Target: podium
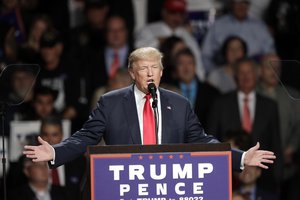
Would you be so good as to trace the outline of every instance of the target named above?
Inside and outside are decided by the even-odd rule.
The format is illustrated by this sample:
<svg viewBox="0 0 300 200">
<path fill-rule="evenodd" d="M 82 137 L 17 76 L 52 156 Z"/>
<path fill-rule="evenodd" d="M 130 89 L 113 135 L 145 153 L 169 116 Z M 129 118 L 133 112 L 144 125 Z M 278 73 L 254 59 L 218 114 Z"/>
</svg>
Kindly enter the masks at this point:
<svg viewBox="0 0 300 200">
<path fill-rule="evenodd" d="M 89 197 L 86 194 L 84 199 L 99 200 L 114 200 L 118 199 L 123 200 L 204 200 L 216 199 L 230 200 L 232 195 L 232 190 L 231 177 L 232 173 L 231 162 L 231 149 L 229 143 L 220 143 L 218 144 L 181 144 L 159 145 L 141 145 L 119 146 L 94 146 L 88 147 L 89 162 L 90 168 L 89 174 L 90 178 L 89 183 L 90 188 L 86 191 Z"/>
</svg>

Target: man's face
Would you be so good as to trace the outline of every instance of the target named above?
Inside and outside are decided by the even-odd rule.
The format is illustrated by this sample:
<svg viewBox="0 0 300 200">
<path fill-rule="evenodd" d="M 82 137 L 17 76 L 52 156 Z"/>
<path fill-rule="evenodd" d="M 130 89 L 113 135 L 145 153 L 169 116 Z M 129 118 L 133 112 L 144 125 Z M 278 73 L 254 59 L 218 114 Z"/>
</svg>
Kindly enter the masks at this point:
<svg viewBox="0 0 300 200">
<path fill-rule="evenodd" d="M 163 12 L 163 21 L 169 26 L 173 29 L 174 29 L 182 25 L 183 25 L 185 14 L 181 12 L 176 12 L 165 10 Z"/>
<path fill-rule="evenodd" d="M 242 62 L 238 68 L 236 76 L 237 82 L 237 83 L 239 90 L 247 94 L 248 93 L 254 90 L 256 86 L 257 76 L 257 72 L 255 68 L 251 62 Z"/>
<path fill-rule="evenodd" d="M 23 99 L 25 98 L 25 96 L 34 83 L 34 78 L 33 74 L 26 72 L 18 71 L 14 73 L 12 81 L 12 86 L 17 96 Z"/>
<path fill-rule="evenodd" d="M 24 166 L 24 173 L 31 183 L 36 183 L 34 184 L 40 183 L 45 184 L 48 182 L 49 172 L 47 162 L 38 162 L 26 161 L 25 165 Z"/>
<path fill-rule="evenodd" d="M 126 44 L 127 40 L 127 32 L 124 20 L 122 18 L 118 17 L 113 17 L 112 19 L 111 17 L 107 23 L 107 32 L 106 37 L 108 46 L 112 47 L 113 48 L 118 48 L 122 47 Z"/>
<path fill-rule="evenodd" d="M 278 77 L 280 77 L 281 71 L 281 67 L 279 61 L 279 57 L 275 56 L 267 56 L 262 60 L 261 73 L 261 79 L 263 82 L 265 84 L 271 87 L 274 87 L 278 85 Z"/>
<path fill-rule="evenodd" d="M 239 59 L 243 58 L 245 56 L 244 53 L 243 46 L 240 40 L 234 39 L 236 40 L 232 40 L 229 44 L 226 53 L 226 59 L 229 64 L 231 64 L 235 62 Z"/>
<path fill-rule="evenodd" d="M 248 15 L 249 3 L 247 2 L 233 2 L 232 5 L 232 12 L 235 17 L 239 20 L 244 20 Z"/>
<path fill-rule="evenodd" d="M 189 84 L 195 77 L 195 63 L 193 57 L 189 55 L 180 55 L 177 59 L 176 70 L 178 78 L 185 83 Z"/>
<path fill-rule="evenodd" d="M 109 7 L 105 6 L 100 8 L 94 7 L 96 8 L 90 8 L 87 12 L 86 14 L 87 20 L 90 26 L 95 29 L 102 29 L 104 25 L 104 22 L 108 12 L 108 8 Z"/>
<path fill-rule="evenodd" d="M 44 124 L 41 129 L 41 137 L 51 145 L 57 144 L 61 142 L 63 137 L 62 127 L 60 125 L 56 124 Z"/>
<path fill-rule="evenodd" d="M 31 36 L 38 41 L 39 41 L 43 33 L 47 30 L 47 26 L 48 26 L 46 22 L 42 20 L 37 20 L 33 26 L 31 32 Z"/>
<path fill-rule="evenodd" d="M 54 108 L 54 100 L 52 95 L 37 95 L 34 101 L 33 105 L 36 113 L 40 118 L 44 118 L 48 116 L 53 112 Z"/>
<path fill-rule="evenodd" d="M 257 179 L 261 174 L 261 170 L 257 167 L 250 166 L 246 166 L 244 170 L 240 173 L 239 173 L 238 177 L 240 181 L 246 185 L 255 184 L 255 183 Z"/>
<path fill-rule="evenodd" d="M 42 47 L 41 50 L 41 56 L 44 62 L 47 63 L 51 63 L 59 59 L 60 59 L 60 58 L 62 51 L 62 44 L 59 44 L 59 43 L 51 47 Z M 54 70 L 49 68 L 48 70 Z M 46 64 L 45 67 L 48 67 Z"/>
<path fill-rule="evenodd" d="M 157 88 L 159 86 L 162 74 L 162 67 L 160 64 L 159 60 L 155 59 L 150 59 L 148 60 L 139 60 L 133 63 L 132 67 L 129 70 L 130 75 L 133 80 L 134 80 L 137 87 L 140 90 L 146 94 L 148 93 L 148 84 L 152 82 L 154 82 Z"/>
</svg>

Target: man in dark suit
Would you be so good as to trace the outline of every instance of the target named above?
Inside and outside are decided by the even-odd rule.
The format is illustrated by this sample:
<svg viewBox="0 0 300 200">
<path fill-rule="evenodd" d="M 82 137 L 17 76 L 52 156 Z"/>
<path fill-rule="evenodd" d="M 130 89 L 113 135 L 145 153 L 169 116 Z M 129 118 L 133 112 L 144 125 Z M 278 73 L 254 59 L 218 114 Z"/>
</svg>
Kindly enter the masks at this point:
<svg viewBox="0 0 300 200">
<path fill-rule="evenodd" d="M 81 179 L 83 175 L 85 167 L 85 156 L 81 156 L 76 159 L 66 164 L 55 169 L 51 169 L 51 181 L 53 185 L 60 186 L 64 186 L 69 197 L 74 200 L 79 199 L 80 195 L 80 185 Z M 63 138 L 63 128 L 62 121 L 60 118 L 53 116 L 49 116 L 44 118 L 41 123 L 40 136 L 46 141 L 50 144 L 53 145 L 57 144 L 61 142 Z M 57 176 L 55 182 L 54 180 L 56 175 Z"/>
<path fill-rule="evenodd" d="M 253 144 L 260 141 L 263 148 L 273 151 L 277 157 L 277 161 L 273 167 L 272 165 L 270 170 L 262 172 L 262 175 L 258 182 L 259 185 L 266 189 L 278 191 L 279 183 L 282 176 L 282 152 L 278 123 L 278 115 L 276 103 L 270 99 L 262 96 L 256 93 L 255 90 L 258 72 L 256 64 L 251 59 L 242 59 L 236 63 L 235 70 L 235 77 L 238 89 L 236 91 L 228 93 L 216 100 L 211 110 L 208 121 L 208 131 L 216 136 L 220 141 L 224 141 L 226 138 L 228 133 L 232 131 L 238 131 L 242 129 L 246 132 L 251 135 Z"/>
<path fill-rule="evenodd" d="M 36 163 L 33 162 L 29 159 L 24 156 L 19 160 L 22 164 L 23 171 L 25 175 L 28 180 L 28 182 L 17 188 L 11 190 L 8 196 L 10 200 L 21 200 L 19 199 L 26 200 L 43 199 L 56 200 L 67 200 L 73 198 L 68 198 L 67 194 L 64 188 L 60 186 L 52 185 L 49 181 L 49 169 L 46 162 L 42 162 Z"/>
<path fill-rule="evenodd" d="M 112 79 L 116 73 L 117 69 L 122 68 L 126 68 L 128 56 L 132 49 L 132 45 L 129 40 L 128 29 L 125 20 L 121 16 L 117 15 L 112 15 L 108 17 L 105 26 L 105 45 L 104 45 L 96 50 L 88 51 L 85 57 L 86 62 L 85 65 L 88 66 L 86 79 L 91 82 L 90 84 L 93 88 L 97 88 L 106 85 L 110 79 Z"/>
<path fill-rule="evenodd" d="M 205 82 L 200 81 L 197 77 L 196 70 L 196 62 L 193 54 L 191 50 L 187 49 L 183 49 L 178 52 L 175 56 L 175 64 L 176 76 L 177 80 L 176 83 L 180 90 L 181 94 L 187 98 L 190 102 L 203 127 L 206 128 L 207 118 L 208 113 L 212 103 L 220 94 L 216 88 Z"/>
<path fill-rule="evenodd" d="M 103 136 L 108 145 L 154 144 L 195 143 L 219 143 L 215 138 L 205 133 L 198 119 L 194 113 L 187 99 L 175 93 L 159 88 L 157 91 L 157 105 L 159 117 L 158 133 L 156 138 L 154 135 L 154 125 L 150 127 L 150 123 L 154 123 L 153 112 L 147 109 L 152 101 L 149 97 L 148 85 L 152 83 L 158 88 L 163 71 L 163 67 L 161 62 L 162 56 L 160 52 L 156 49 L 151 47 L 138 48 L 130 54 L 128 63 L 129 72 L 131 77 L 135 82 L 132 86 L 107 93 L 101 97 L 96 108 L 92 113 L 82 129 L 61 143 L 53 146 L 53 147 L 39 137 L 38 141 L 42 144 L 38 146 L 25 146 L 24 154 L 35 162 L 44 161 L 50 161 L 53 168 L 61 165 L 74 159 L 85 152 L 88 145 L 97 145 Z M 258 166 L 264 168 L 268 168 L 264 163 L 273 163 L 275 156 L 272 152 L 268 151 L 258 150 L 259 144 L 244 152 L 233 150 L 233 169 L 240 170 L 242 165 Z"/>
</svg>

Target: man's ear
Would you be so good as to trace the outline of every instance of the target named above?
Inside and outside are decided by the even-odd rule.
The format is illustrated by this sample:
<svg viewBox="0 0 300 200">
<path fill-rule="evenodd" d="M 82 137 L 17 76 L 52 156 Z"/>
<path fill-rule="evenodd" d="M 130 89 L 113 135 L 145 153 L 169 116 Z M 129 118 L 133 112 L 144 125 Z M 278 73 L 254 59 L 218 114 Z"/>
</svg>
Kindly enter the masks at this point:
<svg viewBox="0 0 300 200">
<path fill-rule="evenodd" d="M 29 166 L 25 166 L 23 169 L 23 173 L 24 173 L 26 177 L 29 177 Z"/>
<path fill-rule="evenodd" d="M 129 74 L 133 81 L 134 80 L 135 82 L 135 76 L 133 71 L 131 67 L 128 69 Z"/>
</svg>

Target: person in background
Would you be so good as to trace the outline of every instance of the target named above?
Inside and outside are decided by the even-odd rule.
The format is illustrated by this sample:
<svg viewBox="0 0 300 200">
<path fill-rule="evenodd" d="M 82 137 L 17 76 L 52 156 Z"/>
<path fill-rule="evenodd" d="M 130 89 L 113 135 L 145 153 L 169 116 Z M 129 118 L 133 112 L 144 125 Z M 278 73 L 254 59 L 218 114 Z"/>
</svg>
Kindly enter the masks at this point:
<svg viewBox="0 0 300 200">
<path fill-rule="evenodd" d="M 278 194 L 277 196 L 273 193 L 263 189 L 257 185 L 257 179 L 261 176 L 262 172 L 260 168 L 249 166 L 247 166 L 241 173 L 233 172 L 232 176 L 233 184 L 233 194 L 239 195 L 247 200 L 279 200 Z M 247 134 L 244 130 L 238 131 L 227 131 L 225 142 L 229 142 L 232 147 L 242 150 L 248 149 L 252 144 L 252 135 Z"/>
<path fill-rule="evenodd" d="M 264 54 L 268 53 L 272 53 L 276 52 L 273 38 L 270 33 L 266 25 L 262 21 L 249 17 L 248 14 L 249 4 L 252 2 L 249 0 L 230 0 L 231 9 L 229 13 L 223 16 L 216 20 L 214 24 L 210 27 L 204 39 L 202 47 L 202 56 L 205 69 L 208 74 L 218 66 L 214 59 L 216 56 L 217 51 L 218 51 L 226 39 L 230 36 L 237 36 L 243 39 L 246 43 L 248 48 L 247 55 L 249 57 L 257 57 Z"/>
<path fill-rule="evenodd" d="M 195 58 L 191 50 L 187 49 L 183 49 L 178 52 L 174 57 L 175 61 L 176 84 L 180 90 L 181 94 L 187 98 L 202 124 L 205 129 L 206 127 L 208 114 L 211 107 L 212 103 L 219 95 L 219 91 L 208 83 L 200 81 L 197 77 L 196 72 L 196 67 Z"/>
<path fill-rule="evenodd" d="M 128 86 L 132 83 L 132 79 L 131 79 L 127 69 L 121 68 L 119 68 L 116 73 L 114 77 L 111 79 L 109 81 L 107 86 L 100 87 L 96 89 L 92 98 L 91 103 L 91 109 L 93 110 L 96 106 L 99 99 L 102 95 L 110 91 L 123 88 Z"/>
<path fill-rule="evenodd" d="M 280 124 L 281 144 L 283 149 L 284 161 L 284 172 L 282 188 L 283 188 L 284 199 L 292 200 L 299 199 L 298 192 L 299 179 L 296 179 L 295 174 L 299 171 L 299 167 L 296 161 L 296 154 L 299 150 L 300 144 L 300 102 L 293 99 L 300 97 L 300 92 L 293 88 L 287 85 L 283 85 L 280 83 L 281 71 L 281 64 L 284 63 L 280 59 L 276 54 L 265 54 L 261 59 L 260 68 L 261 74 L 259 83 L 257 87 L 257 91 L 261 94 L 270 98 L 277 102 L 278 110 L 279 112 Z"/>
<path fill-rule="evenodd" d="M 222 93 L 226 93 L 232 91 L 236 89 L 236 84 L 234 78 L 234 71 L 233 67 L 236 61 L 240 59 L 245 58 L 247 55 L 247 45 L 244 40 L 237 36 L 229 36 L 224 42 L 220 51 L 221 57 L 221 67 L 215 68 L 217 69 L 212 70 L 208 76 L 207 81 L 214 86 L 219 89 Z"/>
<path fill-rule="evenodd" d="M 69 197 L 73 200 L 79 200 L 80 196 L 80 184 L 82 177 L 84 173 L 86 162 L 85 158 L 82 156 L 77 159 L 65 165 L 51 170 L 51 175 L 49 180 L 53 185 L 60 186 L 64 187 Z M 53 116 L 48 116 L 41 121 L 40 136 L 51 145 L 59 144 L 63 139 L 63 126 L 62 121 L 60 118 Z"/>
<path fill-rule="evenodd" d="M 88 53 L 85 59 L 86 61 L 84 65 L 88 67 L 88 77 L 86 77 L 87 81 L 91 81 L 91 87 L 94 89 L 106 85 L 110 79 L 113 79 L 116 73 L 119 68 L 126 68 L 127 62 L 127 58 L 132 49 L 132 44 L 129 42 L 127 26 L 124 19 L 120 16 L 116 15 L 112 15 L 107 18 L 105 25 L 105 45 L 97 49 Z"/>
<path fill-rule="evenodd" d="M 259 70 L 257 65 L 252 59 L 242 59 L 237 62 L 234 68 L 234 74 L 237 86 L 236 90 L 223 95 L 214 102 L 210 111 L 207 130 L 215 135 L 219 140 L 224 141 L 229 131 L 238 131 L 243 130 L 252 136 L 252 145 L 259 141 L 260 141 L 266 149 L 270 149 L 276 153 L 277 157 L 277 161 L 268 171 L 264 171 L 258 181 L 258 185 L 266 190 L 279 193 L 279 187 L 282 180 L 283 161 L 281 143 L 281 139 L 279 127 L 279 119 L 277 105 L 273 100 L 263 96 L 256 92 L 256 88 L 258 79 L 258 74 Z M 230 117 L 228 117 L 228 113 L 230 113 Z"/>
<path fill-rule="evenodd" d="M 33 98 L 31 103 L 32 108 L 30 112 L 26 113 L 26 118 L 25 116 L 24 120 L 40 120 L 47 117 L 47 116 L 54 115 L 58 115 L 58 113 L 55 108 L 54 105 L 55 100 L 57 97 L 57 91 L 54 90 L 48 87 L 36 87 L 34 90 Z"/>
<path fill-rule="evenodd" d="M 64 118 L 72 120 L 78 117 L 77 101 L 76 96 L 79 87 L 75 87 L 78 80 L 72 71 L 73 66 L 69 60 L 65 58 L 63 53 L 64 45 L 61 36 L 57 31 L 53 30 L 47 30 L 42 36 L 40 41 L 41 69 L 37 81 L 37 87 L 42 86 L 49 87 L 58 92 L 57 98 L 54 103 L 54 106 L 57 112 L 61 113 Z"/>
<path fill-rule="evenodd" d="M 47 162 L 43 162 L 35 163 L 30 160 L 23 155 L 20 159 L 21 164 L 22 162 L 23 172 L 29 181 L 20 187 L 12 189 L 8 194 L 8 200 L 31 200 L 36 199 L 43 200 L 41 199 L 54 200 L 67 200 L 69 199 L 63 187 L 52 185 L 49 181 L 49 170 Z"/>
<path fill-rule="evenodd" d="M 257 186 L 257 181 L 261 175 L 262 174 L 262 170 L 261 169 L 257 167 L 248 166 L 239 174 L 238 175 L 238 179 L 240 180 L 241 184 L 239 190 L 248 200 L 258 200 L 256 199 L 265 200 L 279 200 L 280 198 L 279 196 L 269 191 L 265 190 L 260 187 Z"/>
<path fill-rule="evenodd" d="M 20 52 L 19 55 L 19 59 L 24 62 L 28 62 L 34 63 L 38 61 L 38 57 L 40 49 L 40 40 L 45 31 L 54 29 L 53 26 L 51 19 L 46 15 L 38 15 L 33 18 L 33 19 L 29 28 L 28 33 L 27 39 L 20 47 L 18 51 Z"/>
<path fill-rule="evenodd" d="M 186 44 L 185 43 L 180 37 L 175 36 L 171 36 L 167 38 L 166 38 L 160 46 L 159 48 L 160 50 L 163 54 L 164 55 L 163 60 L 164 71 L 164 75 L 162 78 L 162 83 L 169 84 L 174 84 L 175 78 L 176 77 L 175 73 L 175 69 L 174 62 L 176 53 L 181 50 L 187 48 Z"/>
<path fill-rule="evenodd" d="M 185 43 L 188 48 L 190 48 L 195 56 L 196 62 L 196 70 L 198 78 L 203 81 L 205 78 L 205 72 L 204 67 L 202 63 L 201 57 L 200 48 L 197 41 L 194 37 L 188 30 L 185 25 L 187 8 L 185 0 L 165 0 L 163 5 L 162 16 L 162 20 L 155 22 L 149 24 L 136 33 L 135 42 L 135 47 L 139 48 L 140 47 L 150 46 L 152 47 L 159 48 L 166 39 L 171 36 L 176 36 L 182 39 Z"/>
<path fill-rule="evenodd" d="M 67 42 L 67 47 L 70 52 L 70 56 L 74 58 L 80 57 L 87 50 L 92 50 L 97 49 L 103 45 L 105 40 L 105 33 L 104 29 L 105 25 L 105 21 L 110 9 L 109 5 L 107 0 L 87 0 L 85 3 L 85 12 L 84 10 L 85 18 L 85 23 L 74 28 L 70 31 L 69 36 Z"/>
<path fill-rule="evenodd" d="M 232 194 L 232 200 L 250 200 L 248 199 L 247 198 L 242 195 L 244 194 L 241 194 L 241 193 L 237 191 L 233 191 Z"/>
<path fill-rule="evenodd" d="M 14 105 L 19 105 L 17 106 L 11 107 L 10 110 L 9 115 L 13 116 L 11 120 L 22 120 L 26 117 L 25 116 L 29 111 L 31 107 L 31 104 L 33 99 L 34 93 L 33 89 L 36 77 L 36 72 L 28 66 L 24 65 L 24 66 L 20 65 L 11 66 L 6 69 L 12 69 L 13 73 L 11 77 L 11 86 L 12 90 L 9 96 L 10 101 L 9 104 Z"/>
</svg>

